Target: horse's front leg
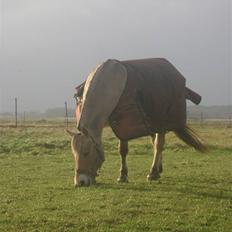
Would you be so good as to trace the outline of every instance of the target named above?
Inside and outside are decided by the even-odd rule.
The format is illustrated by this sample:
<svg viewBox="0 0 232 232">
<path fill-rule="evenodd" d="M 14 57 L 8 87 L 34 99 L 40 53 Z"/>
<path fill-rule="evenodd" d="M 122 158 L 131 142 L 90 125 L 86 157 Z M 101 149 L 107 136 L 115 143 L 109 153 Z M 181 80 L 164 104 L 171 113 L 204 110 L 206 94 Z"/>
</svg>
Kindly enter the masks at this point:
<svg viewBox="0 0 232 232">
<path fill-rule="evenodd" d="M 119 182 L 128 182 L 128 170 L 127 165 L 126 158 L 128 151 L 128 141 L 125 141 L 119 140 L 119 147 L 118 145 L 120 156 L 121 154 L 121 162 L 120 175 L 118 179 L 116 180 Z"/>
<path fill-rule="evenodd" d="M 163 170 L 162 165 L 162 152 L 165 141 L 165 133 L 157 133 L 156 135 L 152 136 L 152 141 L 154 148 L 154 156 L 152 166 L 149 174 L 147 177 L 147 178 L 149 181 L 154 180 L 156 180 L 160 178 L 160 174 L 162 171 Z"/>
</svg>

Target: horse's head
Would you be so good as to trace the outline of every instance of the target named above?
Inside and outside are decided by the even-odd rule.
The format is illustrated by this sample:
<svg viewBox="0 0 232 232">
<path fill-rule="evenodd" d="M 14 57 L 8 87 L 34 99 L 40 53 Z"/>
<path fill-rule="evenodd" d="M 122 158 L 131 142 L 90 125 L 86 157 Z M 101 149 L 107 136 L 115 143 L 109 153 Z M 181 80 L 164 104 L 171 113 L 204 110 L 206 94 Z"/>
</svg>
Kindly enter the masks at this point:
<svg viewBox="0 0 232 232">
<path fill-rule="evenodd" d="M 95 179 L 97 175 L 97 172 L 104 160 L 102 155 L 96 144 L 93 142 L 91 138 L 81 133 L 74 133 L 68 130 L 66 130 L 71 136 L 72 137 L 71 142 L 72 153 L 73 153 L 75 164 L 75 168 L 74 185 L 77 186 L 88 186 L 95 183 Z"/>
</svg>

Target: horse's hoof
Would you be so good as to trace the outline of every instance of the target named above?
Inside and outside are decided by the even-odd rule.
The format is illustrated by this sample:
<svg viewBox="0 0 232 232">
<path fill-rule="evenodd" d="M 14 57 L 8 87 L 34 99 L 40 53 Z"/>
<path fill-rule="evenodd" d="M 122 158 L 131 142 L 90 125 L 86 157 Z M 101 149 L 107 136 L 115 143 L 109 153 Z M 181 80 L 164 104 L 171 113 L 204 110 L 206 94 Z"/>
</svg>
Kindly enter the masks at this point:
<svg viewBox="0 0 232 232">
<path fill-rule="evenodd" d="M 154 181 L 159 179 L 160 177 L 160 175 L 158 174 L 150 174 L 147 176 L 147 180 L 150 181 Z"/>
<path fill-rule="evenodd" d="M 127 183 L 128 181 L 128 180 L 127 176 L 120 176 L 117 180 L 118 183 Z"/>
</svg>

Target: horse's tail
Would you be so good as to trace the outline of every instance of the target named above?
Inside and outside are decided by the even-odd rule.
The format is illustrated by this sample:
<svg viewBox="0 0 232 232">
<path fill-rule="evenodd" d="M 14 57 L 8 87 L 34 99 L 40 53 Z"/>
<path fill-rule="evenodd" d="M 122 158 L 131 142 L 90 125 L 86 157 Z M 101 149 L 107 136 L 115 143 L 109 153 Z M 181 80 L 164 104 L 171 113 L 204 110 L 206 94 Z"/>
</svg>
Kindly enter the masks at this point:
<svg viewBox="0 0 232 232">
<path fill-rule="evenodd" d="M 182 140 L 187 144 L 191 146 L 197 150 L 198 151 L 203 152 L 201 153 L 206 153 L 208 150 L 207 146 L 203 144 L 201 140 L 194 130 L 187 126 L 186 125 L 183 129 L 179 129 L 174 131 L 175 134 Z"/>
</svg>

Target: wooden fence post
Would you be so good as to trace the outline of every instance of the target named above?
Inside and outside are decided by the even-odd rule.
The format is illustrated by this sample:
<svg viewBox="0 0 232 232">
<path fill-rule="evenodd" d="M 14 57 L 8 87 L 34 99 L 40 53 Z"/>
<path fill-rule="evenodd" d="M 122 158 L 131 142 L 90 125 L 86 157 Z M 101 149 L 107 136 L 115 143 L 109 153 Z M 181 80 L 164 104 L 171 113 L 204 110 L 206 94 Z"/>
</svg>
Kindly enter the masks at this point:
<svg viewBox="0 0 232 232">
<path fill-rule="evenodd" d="M 25 125 L 26 119 L 26 112 L 24 110 L 23 117 L 23 122 Z"/>
<path fill-rule="evenodd" d="M 18 125 L 18 115 L 17 102 L 17 98 L 15 98 L 15 127 L 19 126 Z"/>
<path fill-rule="evenodd" d="M 65 125 L 67 129 L 68 127 L 68 110 L 67 103 L 65 100 Z"/>
</svg>

